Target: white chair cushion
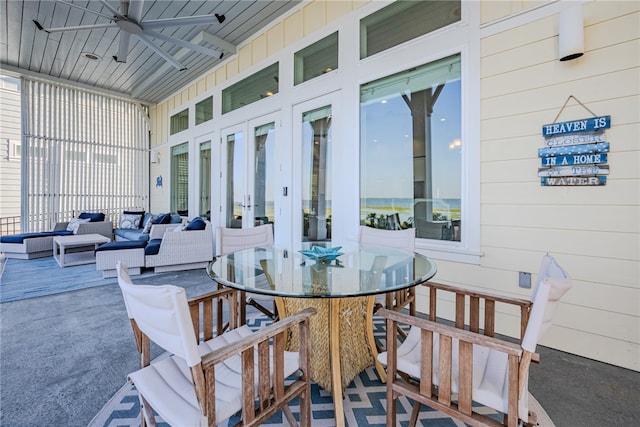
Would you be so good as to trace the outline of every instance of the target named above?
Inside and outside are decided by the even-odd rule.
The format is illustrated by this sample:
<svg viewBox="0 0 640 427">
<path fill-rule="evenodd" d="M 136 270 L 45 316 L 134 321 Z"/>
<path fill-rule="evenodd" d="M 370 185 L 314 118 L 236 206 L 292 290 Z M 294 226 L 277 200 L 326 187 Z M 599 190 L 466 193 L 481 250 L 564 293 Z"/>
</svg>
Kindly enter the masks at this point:
<svg viewBox="0 0 640 427">
<path fill-rule="evenodd" d="M 172 356 L 161 360 L 155 361 L 150 365 L 128 376 L 149 403 L 168 424 L 179 426 L 201 426 L 201 414 L 195 393 L 190 371 L 184 359 L 177 356 Z M 236 413 L 241 409 L 242 397 L 241 357 L 237 355 L 216 366 L 215 370 L 216 380 L 216 424 L 220 423 Z M 199 345 L 199 351 L 202 355 L 253 334 L 250 328 L 245 326 L 232 330 Z M 298 370 L 299 366 L 298 352 L 285 352 L 285 378 Z M 257 371 L 257 349 L 255 361 Z"/>
</svg>

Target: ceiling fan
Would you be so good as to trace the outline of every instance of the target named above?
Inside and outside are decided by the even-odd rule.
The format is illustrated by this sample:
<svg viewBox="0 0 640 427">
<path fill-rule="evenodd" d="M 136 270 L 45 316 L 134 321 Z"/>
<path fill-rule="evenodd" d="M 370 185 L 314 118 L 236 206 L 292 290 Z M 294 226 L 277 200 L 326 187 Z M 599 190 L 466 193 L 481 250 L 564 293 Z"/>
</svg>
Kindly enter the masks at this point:
<svg viewBox="0 0 640 427">
<path fill-rule="evenodd" d="M 184 66 L 154 43 L 153 39 L 157 39 L 210 56 L 222 59 L 225 51 L 212 49 L 166 35 L 155 31 L 170 26 L 193 25 L 204 25 L 224 22 L 226 16 L 218 14 L 170 18 L 141 21 L 142 16 L 144 0 L 120 0 L 120 12 L 111 6 L 106 0 L 99 0 L 102 5 L 111 12 L 113 17 L 64 0 L 55 0 L 58 2 L 99 16 L 107 19 L 112 22 L 102 24 L 86 25 L 52 28 L 44 28 L 37 20 L 33 21 L 39 30 L 49 33 L 69 31 L 88 30 L 107 28 L 117 28 L 121 30 L 119 36 L 119 47 L 117 55 L 113 56 L 114 60 L 120 63 L 126 63 L 129 50 L 131 35 L 135 36 L 143 43 L 154 51 L 178 70 L 186 70 Z M 220 44 L 226 44 L 222 39 Z"/>
</svg>

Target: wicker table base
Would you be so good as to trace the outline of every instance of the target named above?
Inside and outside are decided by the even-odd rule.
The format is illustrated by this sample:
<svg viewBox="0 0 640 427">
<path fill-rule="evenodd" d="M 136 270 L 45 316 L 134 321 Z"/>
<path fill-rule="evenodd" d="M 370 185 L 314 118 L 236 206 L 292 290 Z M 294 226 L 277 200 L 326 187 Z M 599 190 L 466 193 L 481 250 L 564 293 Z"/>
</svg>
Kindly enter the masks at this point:
<svg viewBox="0 0 640 427">
<path fill-rule="evenodd" d="M 310 322 L 311 368 L 311 379 L 333 395 L 337 426 L 344 425 L 343 410 L 343 394 L 345 389 L 357 375 L 376 362 L 377 354 L 373 340 L 371 316 L 367 316 L 367 312 L 373 309 L 374 296 L 367 297 L 333 298 L 276 298 L 279 314 L 284 317 L 297 313 L 307 307 L 317 308 L 317 314 L 312 317 Z M 290 351 L 298 351 L 297 331 L 292 331 L 288 346 Z"/>
</svg>

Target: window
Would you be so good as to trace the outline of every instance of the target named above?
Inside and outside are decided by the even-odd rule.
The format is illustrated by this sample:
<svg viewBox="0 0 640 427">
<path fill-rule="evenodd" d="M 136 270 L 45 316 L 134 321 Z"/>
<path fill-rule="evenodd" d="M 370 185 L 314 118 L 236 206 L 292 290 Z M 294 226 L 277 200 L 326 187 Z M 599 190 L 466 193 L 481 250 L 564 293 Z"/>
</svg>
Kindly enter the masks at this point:
<svg viewBox="0 0 640 427">
<path fill-rule="evenodd" d="M 361 169 L 360 224 L 386 229 L 415 228 L 417 238 L 460 241 L 462 179 L 461 138 L 461 86 L 460 55 L 459 54 L 364 84 L 360 88 L 361 139 L 360 143 Z"/>
<path fill-rule="evenodd" d="M 331 106 L 327 106 L 303 113 L 302 118 L 303 125 L 302 130 L 302 176 L 303 242 L 323 242 L 331 240 L 331 122 Z"/>
<path fill-rule="evenodd" d="M 299 51 L 294 54 L 294 85 L 304 82 L 334 70 L 338 68 L 338 33 L 336 32 Z"/>
<path fill-rule="evenodd" d="M 247 105 L 278 93 L 279 87 L 279 63 L 276 63 L 230 86 L 222 91 L 222 113 L 225 114 L 241 107 Z"/>
<path fill-rule="evenodd" d="M 461 16 L 461 7 L 460 0 L 428 1 L 417 1 L 399 0 L 361 20 L 360 27 L 360 58 L 362 59 L 426 34 L 460 20 Z"/>
<path fill-rule="evenodd" d="M 207 141 L 200 144 L 200 199 L 199 208 L 200 216 L 209 220 L 211 215 L 211 141 Z"/>
<path fill-rule="evenodd" d="M 170 117 L 170 134 L 173 135 L 188 129 L 189 125 L 189 114 L 188 109 L 185 109 L 180 112 Z"/>
<path fill-rule="evenodd" d="M 213 97 L 209 97 L 195 104 L 195 124 L 196 126 L 206 122 L 213 119 Z"/>
<path fill-rule="evenodd" d="M 189 175 L 188 164 L 189 156 L 188 143 L 186 142 L 181 144 L 171 147 L 171 187 L 170 204 L 172 212 L 176 212 L 182 216 L 188 216 L 188 200 L 189 184 L 188 179 Z"/>
</svg>

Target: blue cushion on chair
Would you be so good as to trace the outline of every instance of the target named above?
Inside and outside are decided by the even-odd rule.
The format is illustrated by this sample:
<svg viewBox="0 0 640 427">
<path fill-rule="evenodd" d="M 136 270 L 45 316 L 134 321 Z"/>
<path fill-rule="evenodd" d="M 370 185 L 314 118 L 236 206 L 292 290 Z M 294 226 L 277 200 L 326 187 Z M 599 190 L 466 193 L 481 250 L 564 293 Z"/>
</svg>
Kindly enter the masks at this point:
<svg viewBox="0 0 640 427">
<path fill-rule="evenodd" d="M 17 243 L 21 244 L 25 239 L 32 238 L 52 236 L 59 236 L 70 235 L 74 233 L 72 231 L 64 230 L 54 231 L 39 232 L 25 233 L 13 235 L 1 236 L 0 238 L 0 242 L 5 243 Z"/>
<path fill-rule="evenodd" d="M 206 222 L 200 217 L 194 217 L 185 228 L 185 230 L 189 231 L 196 230 L 205 230 L 206 228 Z"/>
<path fill-rule="evenodd" d="M 148 242 L 139 240 L 137 241 L 115 241 L 103 244 L 96 249 L 95 252 L 102 251 L 128 249 L 144 248 Z"/>
<path fill-rule="evenodd" d="M 90 219 L 90 222 L 103 222 L 105 219 L 105 214 L 100 212 L 94 213 L 87 212 L 83 212 L 79 215 L 78 219 Z"/>
<path fill-rule="evenodd" d="M 145 255 L 157 255 L 159 252 L 160 247 L 162 240 L 163 239 L 153 239 L 151 240 L 150 240 L 145 249 Z"/>
</svg>

